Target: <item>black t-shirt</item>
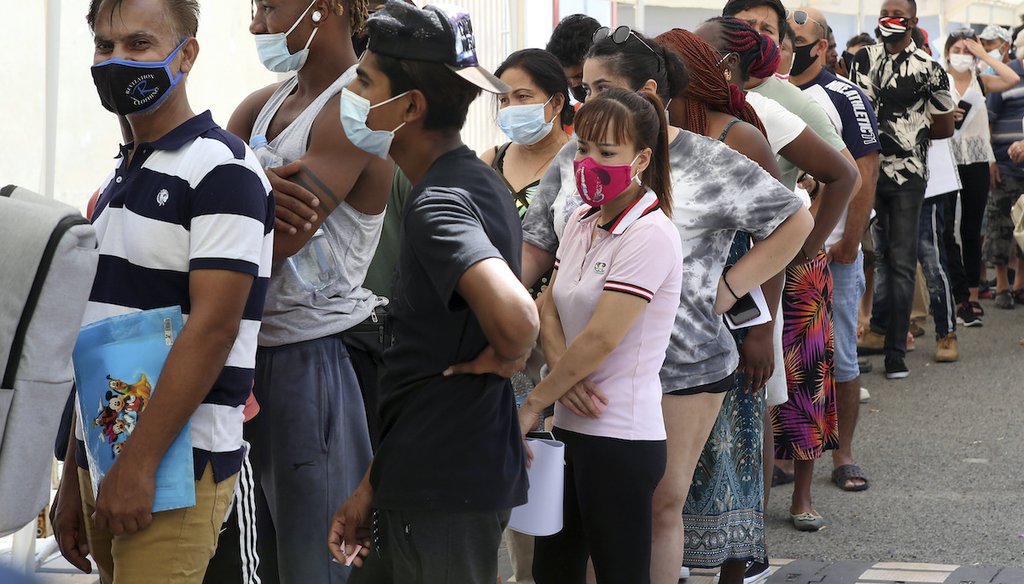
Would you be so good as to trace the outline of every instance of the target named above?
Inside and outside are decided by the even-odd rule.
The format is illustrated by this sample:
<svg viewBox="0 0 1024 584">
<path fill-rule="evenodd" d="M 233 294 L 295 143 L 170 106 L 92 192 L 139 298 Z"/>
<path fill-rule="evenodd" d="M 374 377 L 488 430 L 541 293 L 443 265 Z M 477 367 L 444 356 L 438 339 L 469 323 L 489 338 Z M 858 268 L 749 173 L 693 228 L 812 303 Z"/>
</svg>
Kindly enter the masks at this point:
<svg viewBox="0 0 1024 584">
<path fill-rule="evenodd" d="M 460 277 L 473 265 L 487 258 L 503 258 L 519 276 L 522 236 L 516 209 L 499 177 L 465 145 L 441 156 L 411 192 L 404 211 L 401 243 L 393 305 L 395 345 L 384 354 L 386 372 L 382 380 L 380 401 L 381 437 L 371 474 L 376 508 L 497 512 L 526 502 L 527 484 L 524 455 L 511 383 L 496 375 L 443 377 L 442 372 L 450 365 L 473 360 L 488 344 L 478 320 L 455 290 Z"/>
</svg>

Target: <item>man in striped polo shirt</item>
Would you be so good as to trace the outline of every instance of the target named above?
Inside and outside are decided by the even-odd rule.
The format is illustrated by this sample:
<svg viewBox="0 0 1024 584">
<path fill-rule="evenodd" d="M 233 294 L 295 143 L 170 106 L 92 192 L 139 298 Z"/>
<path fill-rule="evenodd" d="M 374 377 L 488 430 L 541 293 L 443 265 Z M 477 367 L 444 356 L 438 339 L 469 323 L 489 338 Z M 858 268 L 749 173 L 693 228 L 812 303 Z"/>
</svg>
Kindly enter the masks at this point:
<svg viewBox="0 0 1024 584">
<path fill-rule="evenodd" d="M 137 311 L 179 305 L 187 320 L 172 349 L 151 400 L 126 445 L 102 481 L 95 502 L 88 471 L 66 466 L 58 495 L 55 529 L 63 555 L 84 571 L 90 570 L 85 554 L 91 552 L 104 583 L 201 582 L 216 545 L 218 531 L 232 497 L 243 454 L 242 437 L 243 407 L 252 385 L 257 339 L 272 255 L 274 207 L 268 183 L 254 155 L 243 142 L 216 125 L 208 112 L 195 116 L 186 96 L 185 82 L 199 51 L 196 35 L 199 9 L 196 0 L 91 0 L 87 19 L 95 38 L 93 77 L 103 106 L 127 121 L 134 141 L 121 148 L 116 168 L 101 188 L 93 220 L 99 240 L 100 261 L 84 322 Z M 190 420 L 195 468 L 196 506 L 152 514 L 156 470 L 169 444 Z M 79 467 L 85 462 L 83 448 L 78 448 Z"/>
</svg>

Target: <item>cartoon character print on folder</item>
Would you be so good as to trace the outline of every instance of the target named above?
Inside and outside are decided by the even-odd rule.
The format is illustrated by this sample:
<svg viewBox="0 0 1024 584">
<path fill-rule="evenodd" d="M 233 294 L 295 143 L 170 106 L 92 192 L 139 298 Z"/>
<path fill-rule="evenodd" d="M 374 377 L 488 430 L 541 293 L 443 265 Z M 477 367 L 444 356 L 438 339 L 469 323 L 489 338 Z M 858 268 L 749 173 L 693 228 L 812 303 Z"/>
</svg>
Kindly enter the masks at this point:
<svg viewBox="0 0 1024 584">
<path fill-rule="evenodd" d="M 103 440 L 111 445 L 112 454 L 116 457 L 120 452 L 124 444 L 133 431 L 138 420 L 138 415 L 145 409 L 152 392 L 152 387 L 145 373 L 141 373 L 137 381 L 131 384 L 107 375 L 108 390 L 98 406 L 97 413 L 92 425 L 101 429 Z"/>
</svg>

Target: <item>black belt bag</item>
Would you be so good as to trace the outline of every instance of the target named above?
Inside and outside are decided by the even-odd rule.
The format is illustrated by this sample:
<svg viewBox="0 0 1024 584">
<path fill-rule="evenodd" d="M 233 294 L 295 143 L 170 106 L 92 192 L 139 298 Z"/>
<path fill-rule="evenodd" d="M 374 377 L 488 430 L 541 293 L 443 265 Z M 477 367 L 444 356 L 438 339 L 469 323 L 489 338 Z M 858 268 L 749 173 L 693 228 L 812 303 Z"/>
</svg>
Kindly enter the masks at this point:
<svg viewBox="0 0 1024 584">
<path fill-rule="evenodd" d="M 394 341 L 393 336 L 392 325 L 387 306 L 376 306 L 367 319 L 340 334 L 343 342 L 350 347 L 369 353 L 376 361 L 381 362 L 384 351 L 392 346 Z"/>
</svg>

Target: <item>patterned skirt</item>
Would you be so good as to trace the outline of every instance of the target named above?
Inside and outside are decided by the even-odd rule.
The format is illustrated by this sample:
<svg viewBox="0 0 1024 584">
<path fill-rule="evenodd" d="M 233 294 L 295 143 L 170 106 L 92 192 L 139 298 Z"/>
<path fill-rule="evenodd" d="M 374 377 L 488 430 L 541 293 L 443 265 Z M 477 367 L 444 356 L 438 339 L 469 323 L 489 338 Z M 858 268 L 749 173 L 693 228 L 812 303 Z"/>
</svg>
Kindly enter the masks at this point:
<svg viewBox="0 0 1024 584">
<path fill-rule="evenodd" d="M 752 560 L 765 558 L 764 536 L 762 450 L 763 446 L 763 423 L 766 407 L 765 394 L 763 390 L 752 395 L 740 390 L 744 377 L 737 374 L 735 387 L 726 393 L 721 410 L 698 462 L 683 513 L 685 536 L 683 565 L 696 568 L 715 568 L 730 560 Z M 749 237 L 741 233 L 734 241 L 728 264 L 734 264 L 749 248 Z M 732 331 L 738 347 L 744 342 L 745 330 Z"/>
<path fill-rule="evenodd" d="M 824 253 L 820 253 L 814 260 L 788 268 L 783 298 L 783 347 L 789 400 L 780 406 L 769 408 L 775 443 L 775 455 L 777 459 L 798 460 L 816 460 L 826 451 L 838 447 L 838 431 L 834 369 L 833 333 L 830 314 L 832 303 L 832 280 Z"/>
</svg>

